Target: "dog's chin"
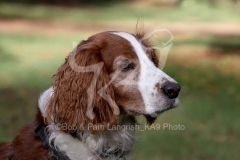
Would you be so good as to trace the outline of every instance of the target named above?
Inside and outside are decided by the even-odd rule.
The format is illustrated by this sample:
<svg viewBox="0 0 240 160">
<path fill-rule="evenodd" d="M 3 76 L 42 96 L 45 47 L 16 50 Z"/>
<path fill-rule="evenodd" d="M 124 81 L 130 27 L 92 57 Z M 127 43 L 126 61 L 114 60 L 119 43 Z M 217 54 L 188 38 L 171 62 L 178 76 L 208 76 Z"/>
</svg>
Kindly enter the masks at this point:
<svg viewBox="0 0 240 160">
<path fill-rule="evenodd" d="M 149 115 L 152 117 L 156 117 L 164 112 L 172 109 L 177 107 L 179 103 L 179 99 L 177 98 L 172 100 L 171 100 L 167 102 L 164 106 L 165 107 L 161 107 L 161 109 L 155 111 L 155 112 Z"/>
</svg>

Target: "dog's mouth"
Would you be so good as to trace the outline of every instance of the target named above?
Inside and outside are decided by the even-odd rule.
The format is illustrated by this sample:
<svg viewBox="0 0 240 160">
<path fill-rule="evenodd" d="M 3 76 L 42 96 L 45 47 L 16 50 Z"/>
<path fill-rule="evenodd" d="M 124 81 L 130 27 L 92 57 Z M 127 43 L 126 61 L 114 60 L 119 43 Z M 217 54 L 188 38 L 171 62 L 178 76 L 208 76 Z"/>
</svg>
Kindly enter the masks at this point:
<svg viewBox="0 0 240 160">
<path fill-rule="evenodd" d="M 174 98 L 176 99 L 167 100 L 167 103 L 166 101 L 164 107 L 162 107 L 158 109 L 157 108 L 159 107 L 155 107 L 155 111 L 149 114 L 143 113 L 145 112 L 140 112 L 137 110 L 124 110 L 124 108 L 120 106 L 119 105 L 120 111 L 120 113 L 123 115 L 127 114 L 128 115 L 134 116 L 143 115 L 148 115 L 153 118 L 155 117 L 155 118 L 164 112 L 172 109 L 177 107 L 179 103 L 179 99 L 178 98 Z"/>
<path fill-rule="evenodd" d="M 179 103 L 179 99 L 177 98 L 173 99 L 167 104 L 169 105 L 165 106 L 167 107 L 163 109 L 159 112 L 162 113 L 166 111 L 177 107 Z"/>
<path fill-rule="evenodd" d="M 155 113 L 159 115 L 164 112 L 172 109 L 176 107 L 175 105 L 175 107 L 172 105 L 166 108 L 155 112 Z"/>
<path fill-rule="evenodd" d="M 177 107 L 179 103 L 179 102 L 178 98 L 171 100 L 168 104 L 167 103 L 165 107 L 160 109 L 156 111 L 152 114 L 151 115 L 152 117 L 156 117 L 164 112 L 172 109 Z"/>
</svg>

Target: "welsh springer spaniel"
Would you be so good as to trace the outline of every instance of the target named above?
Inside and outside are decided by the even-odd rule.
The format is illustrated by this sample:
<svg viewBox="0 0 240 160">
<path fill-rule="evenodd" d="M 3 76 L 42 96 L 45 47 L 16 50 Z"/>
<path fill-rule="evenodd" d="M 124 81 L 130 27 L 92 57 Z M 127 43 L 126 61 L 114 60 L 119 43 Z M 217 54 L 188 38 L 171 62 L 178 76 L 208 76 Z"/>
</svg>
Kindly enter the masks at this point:
<svg viewBox="0 0 240 160">
<path fill-rule="evenodd" d="M 144 34 L 132 34 L 124 32 L 104 32 L 89 37 L 86 41 L 82 41 L 70 54 L 54 76 L 54 84 L 40 96 L 38 103 L 38 110 L 35 123 L 27 124 L 19 133 L 12 143 L 0 144 L 0 159 L 23 160 L 42 160 L 46 159 L 77 160 L 127 160 L 131 159 L 133 151 L 134 133 L 134 127 L 137 123 L 134 117 L 138 115 L 143 115 L 146 117 L 148 124 L 152 124 L 158 115 L 163 112 L 177 106 L 179 102 L 178 97 L 180 87 L 178 83 L 158 68 L 159 62 L 155 49 L 150 44 L 147 39 L 144 39 Z"/>
</svg>

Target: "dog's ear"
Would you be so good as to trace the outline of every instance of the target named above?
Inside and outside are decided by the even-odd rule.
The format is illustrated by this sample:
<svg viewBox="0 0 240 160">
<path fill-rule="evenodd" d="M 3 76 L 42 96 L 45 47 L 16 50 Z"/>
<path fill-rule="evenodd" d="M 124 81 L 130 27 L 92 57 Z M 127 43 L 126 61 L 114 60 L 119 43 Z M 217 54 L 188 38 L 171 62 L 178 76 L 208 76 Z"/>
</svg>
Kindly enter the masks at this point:
<svg viewBox="0 0 240 160">
<path fill-rule="evenodd" d="M 114 92 L 110 82 L 108 74 L 101 57 L 101 50 L 103 49 L 100 44 L 95 43 L 88 40 L 80 43 L 66 59 L 64 64 L 59 68 L 57 72 L 54 76 L 55 81 L 53 85 L 54 93 L 51 98 L 48 104 L 47 110 L 47 119 L 56 124 L 61 125 L 65 124 L 63 129 L 67 132 L 71 132 L 76 130 L 76 126 L 78 131 L 83 130 L 83 127 L 87 127 L 91 132 L 95 132 L 102 131 L 113 125 L 117 123 L 119 114 L 119 110 L 115 102 Z"/>
</svg>

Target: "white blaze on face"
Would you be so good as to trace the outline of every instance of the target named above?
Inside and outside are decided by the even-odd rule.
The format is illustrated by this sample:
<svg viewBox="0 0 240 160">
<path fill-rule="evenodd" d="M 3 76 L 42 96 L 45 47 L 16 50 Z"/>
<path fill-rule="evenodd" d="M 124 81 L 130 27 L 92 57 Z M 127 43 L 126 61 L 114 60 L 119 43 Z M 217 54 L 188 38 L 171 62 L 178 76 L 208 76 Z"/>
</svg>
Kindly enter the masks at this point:
<svg viewBox="0 0 240 160">
<path fill-rule="evenodd" d="M 144 101 L 146 108 L 146 114 L 153 114 L 157 111 L 164 109 L 170 106 L 166 106 L 166 99 L 167 97 L 162 95 L 158 93 L 161 92 L 158 87 L 154 87 L 157 85 L 155 84 L 160 84 L 159 88 L 165 81 L 169 81 L 174 82 L 176 81 L 174 80 L 165 73 L 155 66 L 152 61 L 148 58 L 145 52 L 141 43 L 132 35 L 128 33 L 124 32 L 113 32 L 113 34 L 118 35 L 129 41 L 138 57 L 140 62 L 140 75 L 138 83 L 138 87 L 140 91 Z M 155 96 L 158 95 L 160 96 Z"/>
</svg>

